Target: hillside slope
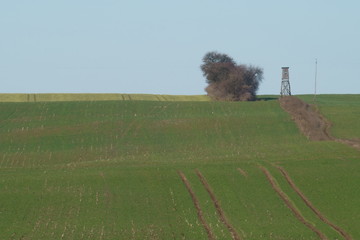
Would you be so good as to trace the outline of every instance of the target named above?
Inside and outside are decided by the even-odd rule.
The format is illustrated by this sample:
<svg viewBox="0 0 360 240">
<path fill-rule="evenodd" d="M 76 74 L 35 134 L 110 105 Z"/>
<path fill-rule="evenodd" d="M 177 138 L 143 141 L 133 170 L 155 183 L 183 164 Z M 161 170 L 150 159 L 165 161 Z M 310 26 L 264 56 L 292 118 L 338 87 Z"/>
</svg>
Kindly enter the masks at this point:
<svg viewBox="0 0 360 240">
<path fill-rule="evenodd" d="M 360 239 L 360 232 L 356 224 L 360 221 L 359 193 L 357 186 L 360 172 L 359 151 L 342 144 L 330 141 L 313 142 L 302 136 L 288 114 L 281 109 L 277 100 L 245 102 L 109 101 L 0 103 L 0 239 L 228 239 L 319 239 L 320 235 L 332 239 Z M 327 221 L 322 220 L 298 193 L 296 189 L 316 208 Z M 332 226 L 340 227 L 341 232 Z M 288 183 L 290 178 L 294 185 Z"/>
<path fill-rule="evenodd" d="M 313 104 L 309 104 L 296 97 L 292 96 L 287 96 L 279 99 L 280 105 L 284 110 L 290 114 L 300 130 L 303 134 L 311 140 L 316 141 L 325 141 L 323 140 L 331 141 L 335 141 L 346 144 L 350 146 L 360 150 L 360 138 L 352 139 L 346 139 L 333 137 L 330 132 L 331 127 L 331 123 L 323 116 L 318 112 L 317 105 Z M 356 126 L 351 125 L 352 128 L 356 129 Z"/>
</svg>

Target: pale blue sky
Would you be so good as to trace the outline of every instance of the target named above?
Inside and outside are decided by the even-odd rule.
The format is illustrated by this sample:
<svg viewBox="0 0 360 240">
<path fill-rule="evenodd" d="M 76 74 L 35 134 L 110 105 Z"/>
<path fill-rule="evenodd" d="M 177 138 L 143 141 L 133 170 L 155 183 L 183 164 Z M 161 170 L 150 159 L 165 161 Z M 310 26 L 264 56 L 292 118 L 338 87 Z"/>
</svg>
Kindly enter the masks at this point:
<svg viewBox="0 0 360 240">
<path fill-rule="evenodd" d="M 113 93 L 196 94 L 204 94 L 205 81 L 199 68 L 204 53 L 213 50 L 230 55 L 239 63 L 258 65 L 264 69 L 264 80 L 259 89 L 259 94 L 279 94 L 281 79 L 281 66 L 289 66 L 291 87 L 294 94 L 314 93 L 315 58 L 318 58 L 318 93 L 360 93 L 360 77 L 358 73 L 360 66 L 360 1 L 308 0 L 299 1 L 281 0 L 190 0 L 175 1 L 167 0 L 38 0 L 0 0 L 0 93 L 15 92 L 43 93 L 48 92 Z"/>
</svg>

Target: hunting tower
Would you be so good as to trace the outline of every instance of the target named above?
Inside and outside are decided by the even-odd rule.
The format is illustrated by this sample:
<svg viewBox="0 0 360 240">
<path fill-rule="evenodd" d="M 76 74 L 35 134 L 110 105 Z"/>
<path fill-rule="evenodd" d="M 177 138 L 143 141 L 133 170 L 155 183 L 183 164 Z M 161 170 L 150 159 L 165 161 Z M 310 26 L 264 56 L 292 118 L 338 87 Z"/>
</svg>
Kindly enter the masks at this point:
<svg viewBox="0 0 360 240">
<path fill-rule="evenodd" d="M 291 92 L 289 78 L 289 67 L 282 67 L 282 75 L 281 92 L 281 96 L 291 96 Z"/>
</svg>

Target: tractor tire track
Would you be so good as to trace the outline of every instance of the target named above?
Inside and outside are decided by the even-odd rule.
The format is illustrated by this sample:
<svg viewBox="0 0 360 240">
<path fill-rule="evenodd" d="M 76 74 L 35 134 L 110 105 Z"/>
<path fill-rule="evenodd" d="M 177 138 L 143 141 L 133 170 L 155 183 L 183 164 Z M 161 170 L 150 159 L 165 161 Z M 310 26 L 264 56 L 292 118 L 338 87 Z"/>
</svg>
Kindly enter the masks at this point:
<svg viewBox="0 0 360 240">
<path fill-rule="evenodd" d="M 346 144 L 356 149 L 360 150 L 360 139 L 335 139 L 336 142 L 339 142 L 343 144 Z"/>
<path fill-rule="evenodd" d="M 341 235 L 347 240 L 352 240 L 352 238 L 349 234 L 339 227 L 329 221 L 307 198 L 295 184 L 288 174 L 285 169 L 280 166 L 276 166 L 276 167 L 281 173 L 285 178 L 288 183 L 291 187 L 300 197 L 304 202 L 318 217 L 320 219 L 325 223 L 331 227 Z"/>
<path fill-rule="evenodd" d="M 207 234 L 209 240 L 214 240 L 215 238 L 214 234 L 212 232 L 210 227 L 207 223 L 204 217 L 198 200 L 194 192 L 191 187 L 190 183 L 187 179 L 185 175 L 180 171 L 178 171 L 178 173 L 186 187 L 191 197 L 197 212 L 197 215 L 199 220 L 203 226 Z"/>
<path fill-rule="evenodd" d="M 245 177 L 246 179 L 248 177 L 248 173 L 244 170 L 240 168 L 237 168 L 237 169 L 241 175 Z"/>
<path fill-rule="evenodd" d="M 198 169 L 197 171 L 196 169 L 196 173 L 200 180 L 203 185 L 209 194 L 218 214 L 221 221 L 228 229 L 232 236 L 232 239 L 237 240 L 241 240 L 241 238 L 240 236 L 231 224 L 225 215 L 224 211 L 222 209 L 218 200 L 217 200 L 215 195 L 209 184 L 207 182 L 205 178 Z"/>
<path fill-rule="evenodd" d="M 276 183 L 274 178 L 271 174 L 265 167 L 261 166 L 258 167 L 263 171 L 263 172 L 268 180 L 272 187 L 277 193 L 281 198 L 286 205 L 293 213 L 298 220 L 311 230 L 318 235 L 321 240 L 327 240 L 328 238 L 319 230 L 312 224 L 303 217 L 301 213 L 290 200 L 288 196 L 287 196 L 285 192 L 283 192 L 279 185 Z"/>
</svg>

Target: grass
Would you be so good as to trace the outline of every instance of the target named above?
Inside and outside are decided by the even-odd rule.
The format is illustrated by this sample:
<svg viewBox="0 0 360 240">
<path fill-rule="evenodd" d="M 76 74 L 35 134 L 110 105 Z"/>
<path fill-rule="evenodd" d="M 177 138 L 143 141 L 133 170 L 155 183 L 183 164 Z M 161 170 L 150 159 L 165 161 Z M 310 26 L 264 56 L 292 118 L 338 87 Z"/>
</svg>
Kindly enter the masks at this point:
<svg viewBox="0 0 360 240">
<path fill-rule="evenodd" d="M 143 94 L 86 94 L 75 93 L 73 94 L 56 94 L 52 93 L 46 94 L 24 94 L 20 93 L 16 94 L 10 94 L 0 93 L 0 102 L 46 102 L 73 101 L 108 101 L 131 100 L 158 101 L 209 101 L 208 97 L 204 95 L 165 95 Z"/>
<path fill-rule="evenodd" d="M 342 95 L 321 95 L 316 98 L 316 103 L 319 107 L 320 111 L 324 114 L 325 117 L 331 120 L 332 124 L 331 133 L 335 136 L 341 138 L 360 138 L 360 110 L 359 105 L 360 99 L 360 95 Z M 303 96 L 302 98 L 307 101 L 311 103 L 313 102 L 310 96 Z"/>
<path fill-rule="evenodd" d="M 152 101 L 94 101 L 93 96 L 82 95 L 84 101 L 65 101 L 66 97 L 62 96 L 61 101 L 13 102 L 0 102 L 0 239 L 207 239 L 206 232 L 198 220 L 193 202 L 177 171 L 183 171 L 194 190 L 207 222 L 218 239 L 232 239 L 229 231 L 220 221 L 213 203 L 194 171 L 200 170 L 213 190 L 226 216 L 239 234 L 245 239 L 319 239 L 316 235 L 296 219 L 271 187 L 258 165 L 266 167 L 275 178 L 279 185 L 308 221 L 314 224 L 331 239 L 342 237 L 316 217 L 289 186 L 273 164 L 282 165 L 289 173 L 296 184 L 321 212 L 352 235 L 353 239 L 360 239 L 360 232 L 356 225 L 360 220 L 358 200 L 360 196 L 357 186 L 359 175 L 359 152 L 343 144 L 332 142 L 311 142 L 301 135 L 289 116 L 279 106 L 275 96 L 264 96 L 260 102 L 202 102 L 196 97 L 170 97 L 150 96 Z M 334 124 L 333 133 L 342 137 L 360 138 L 360 126 L 355 121 L 357 96 L 318 96 L 319 108 Z M 248 178 L 241 175 L 237 168 L 241 168 L 248 173 Z M 354 125 L 345 124 L 347 119 Z M 310 95 L 301 97 L 310 100 Z M 48 96 L 54 100 L 59 96 Z M 100 100 L 106 100 L 107 96 L 102 96 Z M 138 97 L 129 96 L 133 100 Z"/>
</svg>

